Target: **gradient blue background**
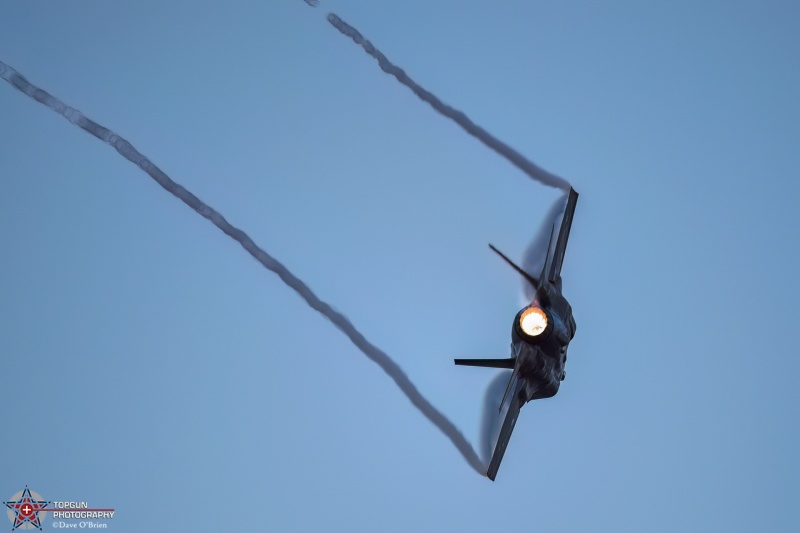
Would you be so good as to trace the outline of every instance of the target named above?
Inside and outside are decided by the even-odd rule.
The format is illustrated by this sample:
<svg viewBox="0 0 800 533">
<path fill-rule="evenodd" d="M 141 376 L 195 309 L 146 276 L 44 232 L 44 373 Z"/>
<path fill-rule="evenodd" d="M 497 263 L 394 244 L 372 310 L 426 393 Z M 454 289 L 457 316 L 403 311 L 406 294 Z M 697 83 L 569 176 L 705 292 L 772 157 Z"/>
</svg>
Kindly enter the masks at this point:
<svg viewBox="0 0 800 533">
<path fill-rule="evenodd" d="M 4 83 L 0 85 L 0 348 L 4 421 L 0 446 L 0 499 L 29 486 L 51 500 L 81 500 L 118 509 L 111 531 L 797 531 L 800 487 L 798 279 L 800 127 L 800 4 L 793 2 L 491 2 L 487 1 L 403 2 L 324 1 L 314 10 L 302 2 L 137 2 L 9 0 L 0 5 L 0 58 L 38 85 L 125 137 L 169 174 L 245 230 L 398 362 L 425 394 L 475 442 L 488 370 L 454 368 L 451 357 L 506 357 L 511 320 L 520 303 L 519 278 L 488 250 L 487 241 L 519 258 L 557 192 L 537 184 L 421 102 L 323 19 L 333 10 L 429 90 L 544 167 L 570 180 L 581 194 L 563 274 L 579 327 L 558 397 L 525 406 L 496 483 L 477 475 L 451 445 L 345 337 L 234 243 L 110 148 Z"/>
</svg>

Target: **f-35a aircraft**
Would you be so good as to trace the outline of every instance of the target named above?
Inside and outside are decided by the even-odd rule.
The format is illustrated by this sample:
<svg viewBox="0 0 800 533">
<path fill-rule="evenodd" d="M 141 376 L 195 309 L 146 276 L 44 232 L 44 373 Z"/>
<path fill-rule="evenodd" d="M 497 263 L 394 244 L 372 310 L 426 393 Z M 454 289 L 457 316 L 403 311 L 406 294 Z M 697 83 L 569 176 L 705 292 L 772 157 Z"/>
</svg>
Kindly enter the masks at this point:
<svg viewBox="0 0 800 533">
<path fill-rule="evenodd" d="M 529 401 L 555 396 L 566 375 L 564 370 L 568 346 L 575 333 L 576 325 L 570 305 L 562 294 L 561 269 L 578 196 L 574 189 L 570 189 L 554 251 L 550 260 L 550 253 L 555 225 L 551 229 L 550 237 L 541 274 L 537 279 L 515 264 L 507 257 L 490 244 L 490 248 L 501 257 L 530 283 L 535 290 L 535 296 L 531 303 L 518 312 L 513 322 L 511 336 L 511 357 L 507 359 L 456 359 L 454 364 L 459 365 L 514 369 L 500 405 L 501 412 L 508 398 L 509 406 L 486 474 L 491 480 L 495 478 L 522 406 Z"/>
</svg>

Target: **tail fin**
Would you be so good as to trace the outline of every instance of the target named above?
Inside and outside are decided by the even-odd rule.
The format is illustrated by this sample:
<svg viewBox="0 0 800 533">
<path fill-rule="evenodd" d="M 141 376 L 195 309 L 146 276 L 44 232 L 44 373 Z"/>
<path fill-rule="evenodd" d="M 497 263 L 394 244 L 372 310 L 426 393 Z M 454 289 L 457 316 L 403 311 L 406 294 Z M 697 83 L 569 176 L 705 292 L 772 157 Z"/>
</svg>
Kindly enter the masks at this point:
<svg viewBox="0 0 800 533">
<path fill-rule="evenodd" d="M 538 289 L 539 285 L 539 281 L 528 273 L 518 266 L 505 255 L 496 248 L 491 244 L 489 244 L 489 247 L 511 266 L 515 270 L 521 275 L 529 282 L 530 282 L 534 289 Z"/>
<path fill-rule="evenodd" d="M 553 250 L 554 223 L 552 227 L 541 275 L 537 279 L 514 263 L 506 256 L 491 244 L 488 246 L 521 275 L 538 291 L 540 284 L 555 283 L 560 275 L 570 231 L 578 197 L 578 193 L 571 187 L 568 195 L 567 202 L 554 249 Z M 551 259 L 551 248 L 553 253 Z"/>
<path fill-rule="evenodd" d="M 509 358 L 507 359 L 454 359 L 455 365 L 495 368 L 513 369 L 515 364 L 515 358 Z"/>
<path fill-rule="evenodd" d="M 540 276 L 538 280 L 529 274 L 491 244 L 489 244 L 490 249 L 500 256 L 508 264 L 528 281 L 537 291 L 541 283 L 547 284 L 546 271 L 547 273 L 548 260 L 550 257 L 550 252 L 555 226 L 553 225 L 552 227 L 547 249 L 547 253 Z"/>
<path fill-rule="evenodd" d="M 505 359 L 454 359 L 455 365 L 495 368 L 513 369 L 513 371 L 503 397 L 500 403 L 499 410 L 501 411 L 515 382 L 518 376 L 519 367 L 517 358 L 514 357 Z"/>
</svg>

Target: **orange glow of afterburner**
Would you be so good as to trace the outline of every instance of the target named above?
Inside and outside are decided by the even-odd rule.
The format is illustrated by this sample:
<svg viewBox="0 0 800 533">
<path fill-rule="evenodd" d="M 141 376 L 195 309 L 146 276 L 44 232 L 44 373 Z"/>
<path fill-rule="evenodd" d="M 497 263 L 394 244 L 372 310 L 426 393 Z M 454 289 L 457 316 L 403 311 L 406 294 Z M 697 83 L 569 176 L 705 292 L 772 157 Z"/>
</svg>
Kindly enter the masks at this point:
<svg viewBox="0 0 800 533">
<path fill-rule="evenodd" d="M 521 315 L 519 321 L 520 327 L 525 334 L 532 337 L 537 336 L 544 332 L 548 323 L 547 317 L 544 311 L 537 307 L 528 307 Z"/>
</svg>

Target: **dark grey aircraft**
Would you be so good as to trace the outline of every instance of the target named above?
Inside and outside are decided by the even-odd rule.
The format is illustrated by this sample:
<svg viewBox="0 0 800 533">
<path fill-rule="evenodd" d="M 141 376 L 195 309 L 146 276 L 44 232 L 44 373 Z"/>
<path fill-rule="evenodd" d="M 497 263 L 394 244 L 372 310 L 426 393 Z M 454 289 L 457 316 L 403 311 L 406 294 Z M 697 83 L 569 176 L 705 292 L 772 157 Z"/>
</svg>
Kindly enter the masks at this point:
<svg viewBox="0 0 800 533">
<path fill-rule="evenodd" d="M 557 393 L 561 382 L 565 377 L 565 367 L 568 346 L 575 333 L 576 325 L 570 305 L 562 294 L 562 280 L 560 274 L 578 196 L 574 189 L 570 189 L 554 251 L 548 265 L 555 224 L 552 229 L 541 274 L 537 279 L 515 264 L 493 246 L 488 245 L 535 288 L 535 296 L 531 303 L 518 312 L 514 320 L 511 335 L 511 357 L 507 359 L 456 359 L 454 364 L 459 365 L 514 369 L 500 405 L 501 410 L 509 398 L 509 406 L 486 474 L 491 480 L 495 478 L 522 406 L 532 400 L 552 397 Z"/>
</svg>

